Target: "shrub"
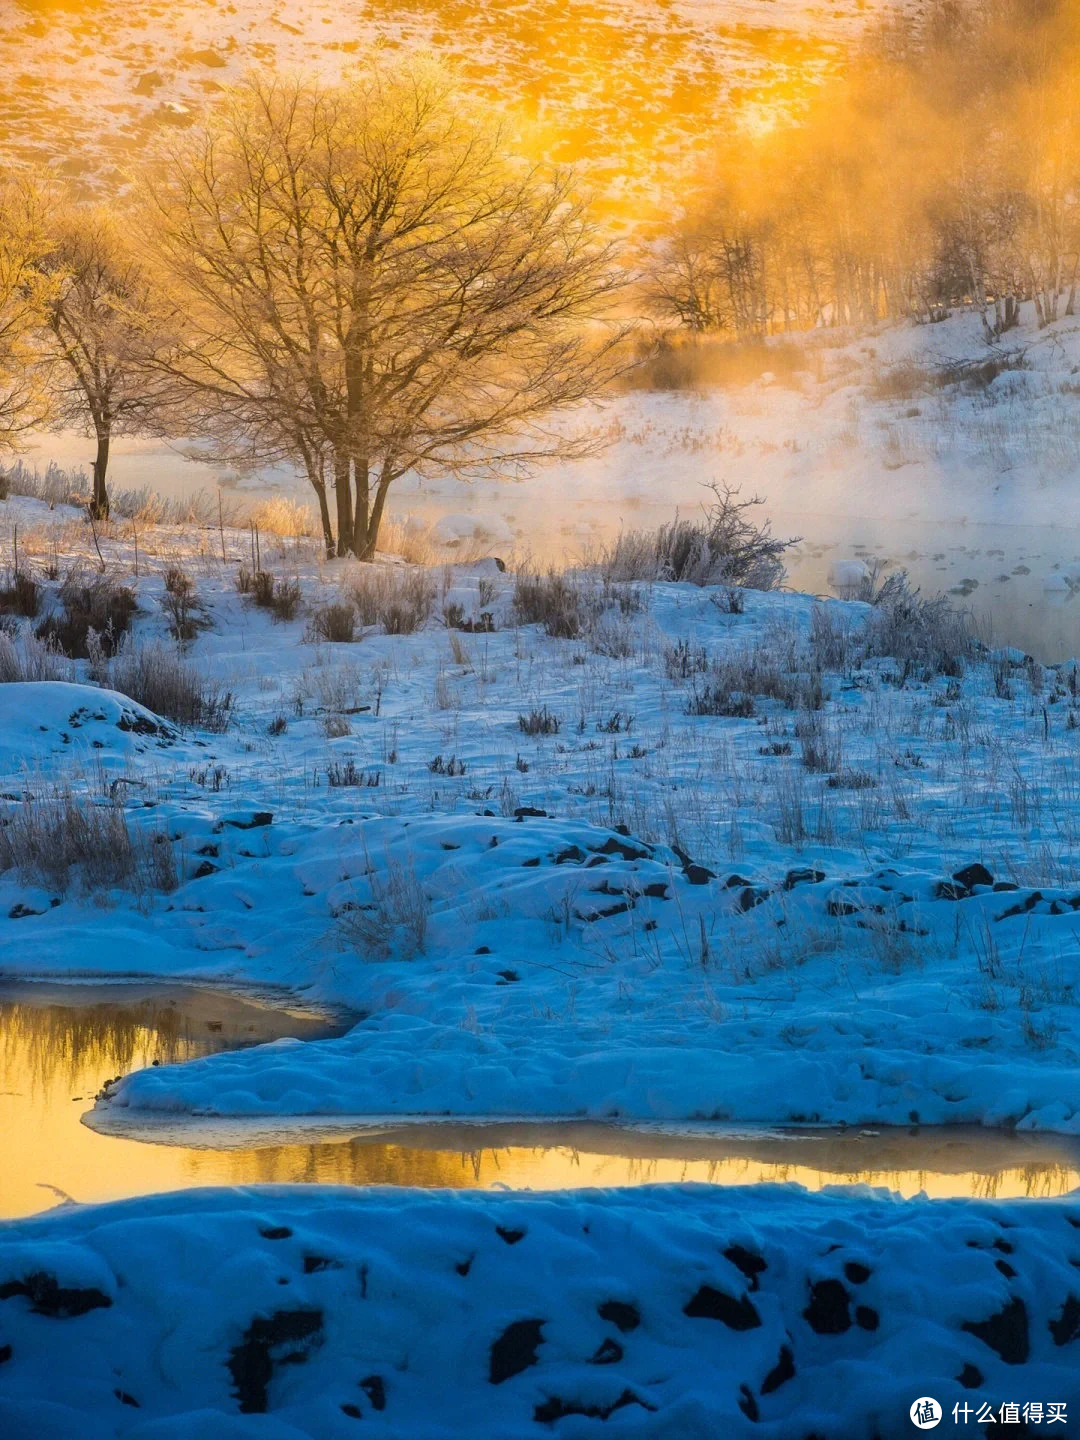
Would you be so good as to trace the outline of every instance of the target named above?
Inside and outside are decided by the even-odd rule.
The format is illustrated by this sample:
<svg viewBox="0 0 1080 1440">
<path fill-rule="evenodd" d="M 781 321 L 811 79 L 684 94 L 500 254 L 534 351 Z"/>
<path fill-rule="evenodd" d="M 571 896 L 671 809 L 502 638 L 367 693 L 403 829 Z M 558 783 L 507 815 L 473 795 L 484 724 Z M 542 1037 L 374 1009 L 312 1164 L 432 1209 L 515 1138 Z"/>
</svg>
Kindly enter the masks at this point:
<svg viewBox="0 0 1080 1440">
<path fill-rule="evenodd" d="M 327 781 L 330 788 L 344 788 L 348 787 L 365 788 L 379 788 L 381 784 L 381 772 L 376 770 L 366 771 L 357 767 L 355 761 L 349 759 L 343 762 L 331 762 L 326 769 Z"/>
<path fill-rule="evenodd" d="M 882 587 L 865 632 L 866 656 L 892 657 L 900 661 L 907 667 L 917 667 L 925 672 L 957 677 L 962 674 L 965 661 L 971 657 L 974 647 L 970 618 L 954 609 L 946 595 L 922 599 L 919 590 L 911 588 L 905 571 L 892 574 Z"/>
<path fill-rule="evenodd" d="M 163 645 L 134 645 L 128 639 L 108 662 L 103 656 L 92 656 L 95 672 L 108 687 L 128 696 L 155 713 L 184 725 L 196 726 L 219 734 L 227 728 L 233 707 L 233 693 L 221 689 L 171 648 Z"/>
<path fill-rule="evenodd" d="M 519 714 L 518 718 L 519 728 L 522 733 L 532 736 L 557 734 L 561 726 L 560 720 L 548 710 L 546 705 L 538 709 L 534 709 L 526 714 Z"/>
<path fill-rule="evenodd" d="M 14 575 L 9 583 L 0 588 L 0 614 L 12 615 L 26 618 L 36 618 L 41 607 L 41 589 L 31 575 L 21 572 Z"/>
<path fill-rule="evenodd" d="M 47 617 L 37 629 L 37 637 L 54 645 L 72 659 L 90 659 L 89 637 L 92 631 L 98 637 L 101 650 L 106 655 L 114 654 L 128 630 L 137 605 L 133 591 L 106 574 L 88 580 L 76 574 L 67 578 L 60 589 L 61 615 Z"/>
<path fill-rule="evenodd" d="M 601 559 L 604 573 L 611 580 L 662 580 L 767 590 L 775 589 L 785 579 L 784 554 L 798 539 L 781 540 L 771 535 L 769 523 L 756 524 L 747 517 L 748 510 L 765 502 L 759 496 L 740 502 L 737 489 L 717 484 L 709 485 L 714 500 L 703 508 L 703 517 L 696 521 L 680 517 L 652 532 L 625 532 Z"/>
<path fill-rule="evenodd" d="M 542 625 L 546 634 L 555 638 L 573 639 L 578 637 L 586 625 L 591 613 L 595 614 L 596 607 L 579 582 L 568 575 L 550 570 L 547 575 L 525 574 L 519 576 L 515 583 L 513 602 L 514 609 L 521 623 Z"/>
<path fill-rule="evenodd" d="M 696 686 L 687 705 L 687 714 L 694 716 L 710 716 L 728 718 L 751 718 L 754 714 L 754 697 L 752 693 L 729 689 L 723 682 L 705 686 L 699 691 Z"/>
<path fill-rule="evenodd" d="M 333 603 L 316 608 L 309 623 L 309 635 L 312 639 L 335 643 L 352 643 L 355 638 L 356 615 L 351 605 L 343 603 Z"/>
<path fill-rule="evenodd" d="M 12 636 L 0 631 L 0 683 L 55 681 L 71 681 L 73 672 L 70 661 L 53 642 L 45 642 L 29 634 L 19 644 Z"/>
<path fill-rule="evenodd" d="M 67 891 L 72 881 L 72 871 L 77 871 L 83 888 L 89 890 L 113 887 L 175 889 L 177 882 L 175 863 L 167 833 L 132 833 L 121 805 L 114 803 L 96 803 L 86 797 L 75 796 L 70 790 L 62 790 L 29 799 L 9 808 L 0 821 L 0 871 L 17 870 L 25 883 L 35 883 L 54 890 Z"/>
<path fill-rule="evenodd" d="M 288 728 L 288 722 L 287 717 L 283 714 L 278 714 L 269 723 L 267 729 L 267 733 L 272 736 L 279 736 L 287 732 Z"/>
<path fill-rule="evenodd" d="M 270 610 L 274 622 L 286 622 L 294 619 L 299 610 L 302 600 L 302 590 L 298 579 L 288 580 L 277 579 L 269 572 L 259 570 L 249 576 L 242 566 L 238 576 L 238 588 L 245 594 L 243 582 L 249 585 L 252 598 L 257 607 Z"/>
<path fill-rule="evenodd" d="M 388 858 L 383 875 L 371 870 L 369 877 L 371 903 L 351 906 L 340 917 L 344 935 L 369 959 L 411 959 L 425 950 L 430 903 L 412 867 Z"/>
<path fill-rule="evenodd" d="M 350 593 L 363 627 L 373 627 L 381 623 L 387 634 L 410 634 L 422 628 L 432 613 L 436 595 L 436 585 L 422 569 L 366 567 L 350 583 Z"/>
<path fill-rule="evenodd" d="M 186 643 L 194 639 L 200 629 L 204 628 L 207 622 L 203 616 L 193 580 L 180 566 L 168 566 L 164 573 L 164 593 L 161 603 L 168 616 L 170 632 L 179 643 Z"/>
</svg>

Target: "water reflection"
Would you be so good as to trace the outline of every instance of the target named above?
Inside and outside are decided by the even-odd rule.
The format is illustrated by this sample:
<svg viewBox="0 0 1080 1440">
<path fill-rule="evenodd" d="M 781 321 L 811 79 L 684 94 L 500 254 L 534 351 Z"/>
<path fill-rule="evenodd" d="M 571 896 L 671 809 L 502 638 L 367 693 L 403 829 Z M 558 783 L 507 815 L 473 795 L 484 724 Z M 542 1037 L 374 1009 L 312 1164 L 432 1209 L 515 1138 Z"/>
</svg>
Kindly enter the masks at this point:
<svg viewBox="0 0 1080 1440">
<path fill-rule="evenodd" d="M 288 1035 L 312 1038 L 335 1029 L 323 1018 L 262 1006 L 214 992 L 164 988 L 10 986 L 0 991 L 0 1216 L 25 1215 L 48 1207 L 63 1195 L 84 1202 L 211 1184 L 304 1183 L 469 1188 L 511 1187 L 540 1189 L 696 1181 L 725 1185 L 794 1181 L 813 1189 L 832 1184 L 866 1183 L 902 1192 L 994 1198 L 1061 1195 L 1080 1185 L 1080 1141 L 951 1128 L 848 1132 L 735 1130 L 719 1133 L 714 1127 L 628 1128 L 586 1123 L 472 1125 L 445 1124 L 375 1125 L 281 1121 L 250 1125 L 207 1120 L 133 1130 L 125 1113 L 94 1112 L 95 1131 L 80 1122 L 105 1079 L 136 1066 L 178 1060 Z"/>
</svg>

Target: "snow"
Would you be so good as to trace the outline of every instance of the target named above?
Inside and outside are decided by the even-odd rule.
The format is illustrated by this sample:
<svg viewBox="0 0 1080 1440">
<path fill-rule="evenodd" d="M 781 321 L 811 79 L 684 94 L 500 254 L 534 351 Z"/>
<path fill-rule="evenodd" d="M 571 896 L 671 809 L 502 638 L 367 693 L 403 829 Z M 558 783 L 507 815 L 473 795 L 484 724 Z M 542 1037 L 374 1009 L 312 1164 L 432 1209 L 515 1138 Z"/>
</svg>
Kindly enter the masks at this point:
<svg viewBox="0 0 1080 1440">
<path fill-rule="evenodd" d="M 9 1349 L 0 1380 L 0 1431 L 11 1440 L 78 1434 L 85 1437 L 345 1437 L 356 1430 L 406 1440 L 596 1434 L 596 1412 L 609 1412 L 605 1433 L 655 1437 L 725 1434 L 779 1439 L 797 1434 L 906 1435 L 911 1401 L 928 1393 L 943 1405 L 1035 1400 L 1074 1408 L 1079 1402 L 1075 1265 L 1080 1257 L 1080 1211 L 1073 1202 L 903 1202 L 869 1189 L 812 1195 L 791 1185 L 748 1190 L 679 1186 L 534 1195 L 269 1187 L 165 1195 L 98 1207 L 68 1207 L 0 1230 L 0 1342 Z"/>
</svg>

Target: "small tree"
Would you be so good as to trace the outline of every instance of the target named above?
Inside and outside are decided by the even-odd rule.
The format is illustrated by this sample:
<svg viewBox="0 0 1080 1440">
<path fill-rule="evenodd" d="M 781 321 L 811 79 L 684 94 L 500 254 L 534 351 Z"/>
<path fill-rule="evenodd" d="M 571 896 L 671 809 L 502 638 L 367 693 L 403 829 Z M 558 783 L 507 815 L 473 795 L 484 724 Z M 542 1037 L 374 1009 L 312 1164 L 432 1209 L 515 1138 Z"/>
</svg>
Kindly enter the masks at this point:
<svg viewBox="0 0 1080 1440">
<path fill-rule="evenodd" d="M 591 328 L 617 285 L 611 249 L 598 241 L 570 174 L 518 163 L 507 155 L 504 135 L 478 118 L 437 69 L 412 63 L 393 69 L 372 68 L 341 88 L 252 78 L 227 99 L 207 128 L 181 143 L 151 191 L 155 246 L 184 324 L 182 349 L 166 366 L 202 411 L 203 427 L 239 459 L 285 453 L 304 466 L 319 496 L 328 545 L 333 539 L 324 472 L 328 468 L 336 494 L 337 552 L 373 557 L 389 488 L 405 472 L 473 475 L 515 473 L 535 460 L 584 453 L 593 441 L 568 437 L 546 423 L 551 410 L 592 397 L 612 371 L 616 334 Z"/>
<path fill-rule="evenodd" d="M 50 244 L 40 263 L 53 282 L 44 309 L 43 331 L 54 420 L 61 423 L 81 425 L 96 438 L 91 509 L 96 518 L 108 517 L 109 504 L 106 480 L 112 437 L 140 428 L 163 396 L 163 371 L 151 369 L 150 362 L 161 355 L 164 345 L 164 313 L 153 284 L 126 243 L 116 222 L 101 210 L 75 207 L 60 212 L 59 222 L 51 227 Z"/>
</svg>

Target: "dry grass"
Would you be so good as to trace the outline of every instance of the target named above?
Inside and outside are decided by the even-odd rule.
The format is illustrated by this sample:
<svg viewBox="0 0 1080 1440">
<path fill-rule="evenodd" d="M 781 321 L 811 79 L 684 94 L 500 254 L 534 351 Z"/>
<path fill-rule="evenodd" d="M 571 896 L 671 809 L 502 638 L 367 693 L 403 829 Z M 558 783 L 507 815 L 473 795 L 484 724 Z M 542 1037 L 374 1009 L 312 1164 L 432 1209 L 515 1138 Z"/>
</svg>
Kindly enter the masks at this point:
<svg viewBox="0 0 1080 1440">
<path fill-rule="evenodd" d="M 72 681 L 73 667 L 69 659 L 51 642 L 43 641 L 32 635 L 27 635 L 18 640 L 0 629 L 0 683 L 55 681 Z"/>
<path fill-rule="evenodd" d="M 111 802 L 97 802 L 64 788 L 8 807 L 0 822 L 0 871 L 15 870 L 24 884 L 36 884 L 53 891 L 65 892 L 74 886 L 87 892 L 112 888 L 171 891 L 178 885 L 174 856 L 167 834 L 161 830 L 150 833 L 132 831 L 122 806 Z"/>
<path fill-rule="evenodd" d="M 372 899 L 369 903 L 356 905 L 342 912 L 339 921 L 345 940 L 368 960 L 411 959 L 424 953 L 431 904 L 411 864 L 404 864 L 389 857 L 381 872 L 371 868 L 368 877 Z"/>
<path fill-rule="evenodd" d="M 434 579 L 421 568 L 363 566 L 347 581 L 347 591 L 362 626 L 369 629 L 381 624 L 388 634 L 410 634 L 420 630 L 432 615 L 437 589 Z"/>
<path fill-rule="evenodd" d="M 227 729 L 233 708 L 233 696 L 184 659 L 176 650 L 161 644 L 135 644 L 128 639 L 111 659 L 98 651 L 91 659 L 92 674 L 97 682 L 131 698 L 156 714 L 181 724 L 220 733 Z"/>
</svg>

